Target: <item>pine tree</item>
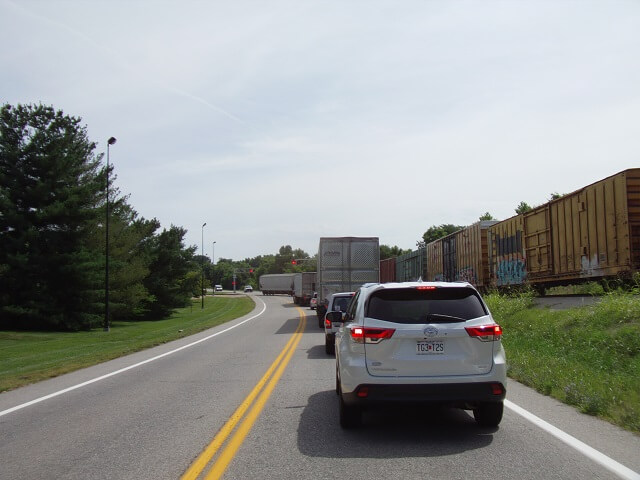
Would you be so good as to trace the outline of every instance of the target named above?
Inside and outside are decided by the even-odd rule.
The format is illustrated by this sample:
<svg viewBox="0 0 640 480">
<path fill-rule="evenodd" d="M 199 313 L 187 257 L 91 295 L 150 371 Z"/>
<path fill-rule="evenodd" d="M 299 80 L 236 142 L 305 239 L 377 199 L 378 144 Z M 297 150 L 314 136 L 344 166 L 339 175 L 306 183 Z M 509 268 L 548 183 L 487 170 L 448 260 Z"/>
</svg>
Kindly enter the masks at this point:
<svg viewBox="0 0 640 480">
<path fill-rule="evenodd" d="M 99 170 L 99 159 L 94 154 L 95 144 L 87 139 L 86 128 L 80 125 L 80 120 L 44 105 L 3 105 L 0 111 L 0 293 L 0 323 L 19 328 L 44 327 L 70 329 L 88 328 L 100 322 L 99 299 L 103 287 L 102 260 L 89 247 L 88 239 L 97 226 L 104 179 Z"/>
</svg>

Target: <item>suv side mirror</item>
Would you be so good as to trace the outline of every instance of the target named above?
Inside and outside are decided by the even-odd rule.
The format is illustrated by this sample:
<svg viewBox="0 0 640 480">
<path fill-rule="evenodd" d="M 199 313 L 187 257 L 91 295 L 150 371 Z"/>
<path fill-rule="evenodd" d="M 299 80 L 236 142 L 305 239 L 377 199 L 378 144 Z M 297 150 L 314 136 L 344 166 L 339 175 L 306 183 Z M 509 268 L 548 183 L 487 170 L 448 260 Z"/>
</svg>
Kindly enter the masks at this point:
<svg viewBox="0 0 640 480">
<path fill-rule="evenodd" d="M 338 311 L 331 311 L 326 314 L 326 317 L 329 321 L 334 322 L 342 322 L 343 320 L 343 316 L 342 312 Z"/>
</svg>

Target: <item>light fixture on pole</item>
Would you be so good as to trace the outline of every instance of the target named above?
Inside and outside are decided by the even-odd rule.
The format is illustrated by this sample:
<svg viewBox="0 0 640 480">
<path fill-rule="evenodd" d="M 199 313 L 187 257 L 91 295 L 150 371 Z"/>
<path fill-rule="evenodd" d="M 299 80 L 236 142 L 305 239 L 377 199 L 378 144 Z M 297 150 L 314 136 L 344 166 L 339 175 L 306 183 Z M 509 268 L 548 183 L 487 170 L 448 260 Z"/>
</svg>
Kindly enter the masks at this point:
<svg viewBox="0 0 640 480">
<path fill-rule="evenodd" d="M 116 137 L 110 137 L 107 142 L 107 158 L 106 181 L 106 209 L 105 240 L 105 318 L 103 328 L 107 333 L 110 329 L 109 312 L 109 215 L 109 175 L 110 171 L 109 156 L 110 151 L 109 147 L 117 142 Z"/>
<path fill-rule="evenodd" d="M 201 309 L 204 309 L 204 240 L 203 231 L 204 233 L 204 228 L 206 225 L 206 221 L 202 226 L 201 250 L 201 301 L 202 301 L 201 305 Z"/>
</svg>

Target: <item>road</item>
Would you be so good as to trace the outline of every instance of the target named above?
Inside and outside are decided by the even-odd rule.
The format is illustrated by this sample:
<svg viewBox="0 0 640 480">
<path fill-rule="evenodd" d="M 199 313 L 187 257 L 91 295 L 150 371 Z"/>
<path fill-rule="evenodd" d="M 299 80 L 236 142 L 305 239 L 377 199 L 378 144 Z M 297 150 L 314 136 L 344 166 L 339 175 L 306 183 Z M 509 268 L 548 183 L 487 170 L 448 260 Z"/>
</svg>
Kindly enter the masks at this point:
<svg viewBox="0 0 640 480">
<path fill-rule="evenodd" d="M 253 293 L 257 306 L 252 314 L 192 337 L 0 395 L 0 479 L 176 479 L 196 469 L 220 469 L 224 479 L 375 479 L 380 478 L 417 479 L 527 479 L 640 478 L 640 438 L 510 381 L 504 418 L 498 430 L 477 428 L 470 413 L 456 410 L 413 410 L 367 413 L 363 428 L 343 432 L 338 425 L 333 359 L 324 353 L 324 341 L 313 311 L 300 309 L 281 296 L 266 297 Z M 572 436 L 563 440 L 533 421 L 523 416 L 527 411 Z M 211 463 L 197 458 L 207 448 L 216 452 Z M 230 432 L 219 450 L 216 442 L 231 425 Z M 245 401 L 253 392 L 257 395 L 253 402 Z M 585 444 L 597 451 L 585 454 Z M 572 446 L 572 438 L 584 443 Z M 36 403 L 25 404 L 52 395 Z"/>
</svg>

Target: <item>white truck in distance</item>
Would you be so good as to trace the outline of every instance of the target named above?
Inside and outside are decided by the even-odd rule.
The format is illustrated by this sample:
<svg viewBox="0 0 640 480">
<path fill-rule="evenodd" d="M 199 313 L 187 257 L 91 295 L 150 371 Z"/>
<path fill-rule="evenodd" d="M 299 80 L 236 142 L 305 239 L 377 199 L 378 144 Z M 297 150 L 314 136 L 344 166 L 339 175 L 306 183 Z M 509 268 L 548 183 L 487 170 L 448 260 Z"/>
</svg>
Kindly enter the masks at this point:
<svg viewBox="0 0 640 480">
<path fill-rule="evenodd" d="M 281 294 L 292 295 L 294 287 L 293 282 L 295 274 L 293 272 L 288 274 L 266 274 L 259 277 L 259 288 L 263 295 L 268 295 Z"/>
<path fill-rule="evenodd" d="M 378 237 L 321 237 L 319 243 L 317 273 L 317 283 L 318 299 L 316 311 L 320 328 L 324 328 L 324 317 L 330 295 L 334 293 L 355 291 L 361 286 L 367 283 L 379 283 L 379 268 L 380 254 Z"/>
</svg>

